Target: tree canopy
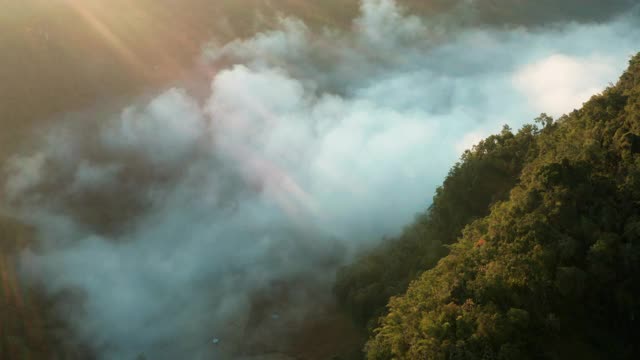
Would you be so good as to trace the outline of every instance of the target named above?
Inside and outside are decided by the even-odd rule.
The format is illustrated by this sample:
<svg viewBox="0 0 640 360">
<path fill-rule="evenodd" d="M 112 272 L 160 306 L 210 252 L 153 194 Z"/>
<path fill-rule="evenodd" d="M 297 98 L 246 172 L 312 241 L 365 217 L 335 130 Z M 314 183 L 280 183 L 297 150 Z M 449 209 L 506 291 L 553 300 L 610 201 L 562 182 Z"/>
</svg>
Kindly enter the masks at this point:
<svg viewBox="0 0 640 360">
<path fill-rule="evenodd" d="M 365 349 L 368 359 L 635 359 L 640 352 L 636 339 L 640 309 L 640 111 L 640 54 L 632 59 L 629 67 L 617 84 L 594 96 L 583 107 L 555 121 L 544 114 L 536 121 L 539 125 L 527 125 L 514 134 L 507 127 L 500 134 L 489 137 L 464 155 L 454 167 L 434 198 L 433 205 L 399 236 L 339 272 L 336 288 L 337 297 L 356 319 L 374 329 Z"/>
</svg>

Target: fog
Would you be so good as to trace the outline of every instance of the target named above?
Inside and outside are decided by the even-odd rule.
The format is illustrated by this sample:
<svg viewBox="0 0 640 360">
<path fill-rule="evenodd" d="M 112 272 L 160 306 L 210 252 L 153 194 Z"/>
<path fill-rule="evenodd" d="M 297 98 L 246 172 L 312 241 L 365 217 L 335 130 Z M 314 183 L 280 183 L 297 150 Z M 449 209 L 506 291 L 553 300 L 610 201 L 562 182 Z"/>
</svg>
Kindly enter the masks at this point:
<svg viewBox="0 0 640 360">
<path fill-rule="evenodd" d="M 3 211 L 37 229 L 38 244 L 21 255 L 21 268 L 25 281 L 40 285 L 51 295 L 71 292 L 75 301 L 59 305 L 77 338 L 105 359 L 132 359 L 143 352 L 149 359 L 200 358 L 236 358 L 255 327 L 268 330 L 284 320 L 296 325 L 318 304 L 332 301 L 330 290 L 336 268 L 388 236 L 393 236 L 428 206 L 435 190 L 462 152 L 506 124 L 516 129 L 544 112 L 556 117 L 573 110 L 616 79 L 637 47 L 640 30 L 637 13 L 625 2 L 609 2 L 612 11 L 554 15 L 554 26 L 532 27 L 527 22 L 506 27 L 463 17 L 463 5 L 441 12 L 410 11 L 391 0 L 363 0 L 358 15 L 349 26 L 318 27 L 292 16 L 281 17 L 275 25 L 248 38 L 204 43 L 198 62 L 205 71 L 198 73 L 209 86 L 205 92 L 175 86 L 144 95 L 123 107 L 89 108 L 58 116 L 55 120 L 33 130 L 32 146 L 10 157 L 5 166 Z M 287 301 L 275 317 L 251 323 L 256 297 L 275 292 Z M 551 5 L 539 11 L 556 12 Z"/>
</svg>

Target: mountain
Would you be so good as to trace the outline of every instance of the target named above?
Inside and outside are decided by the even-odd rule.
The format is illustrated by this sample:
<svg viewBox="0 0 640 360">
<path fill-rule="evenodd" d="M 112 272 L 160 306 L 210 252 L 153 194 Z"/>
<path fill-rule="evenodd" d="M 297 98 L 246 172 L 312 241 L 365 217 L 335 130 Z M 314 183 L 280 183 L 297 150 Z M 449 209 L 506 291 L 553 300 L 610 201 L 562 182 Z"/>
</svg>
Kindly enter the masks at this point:
<svg viewBox="0 0 640 360">
<path fill-rule="evenodd" d="M 153 357 L 198 357 L 195 353 L 228 353 L 230 358 L 358 358 L 368 333 L 366 352 L 370 358 L 634 358 L 638 351 L 633 344 L 637 307 L 636 153 L 640 151 L 637 123 L 637 58 L 620 82 L 592 100 L 583 109 L 556 120 L 544 115 L 516 132 L 507 127 L 465 153 L 438 190 L 432 204 L 396 237 L 339 271 L 333 291 L 345 312 L 336 311 L 330 289 L 336 267 L 389 232 L 425 203 L 422 195 L 451 163 L 417 166 L 468 143 L 497 119 L 530 117 L 509 115 L 552 87 L 538 58 L 562 49 L 560 72 L 573 68 L 575 77 L 608 71 L 634 44 L 638 10 L 635 0 L 454 0 L 396 0 L 347 0 L 329 0 L 315 4 L 285 0 L 118 0 L 62 1 L 27 0 L 6 5 L 0 20 L 0 123 L 0 159 L 8 182 L 0 202 L 0 359 L 65 359 Z M 252 126 L 229 144 L 251 144 L 249 152 L 210 146 L 235 132 L 235 109 L 261 124 L 275 118 L 289 119 L 278 130 L 255 134 Z M 327 135 L 315 128 L 317 109 L 330 119 L 350 118 Z M 514 101 L 499 83 L 512 84 L 514 78 L 537 89 L 507 88 L 524 98 Z M 6 195 L 24 185 L 26 190 L 18 200 L 23 209 L 13 209 Z M 211 43 L 232 49 L 205 60 Z M 281 17 L 290 15 L 302 21 L 289 31 Z M 516 57 L 514 43 L 538 45 Z M 559 105 L 574 106 L 553 91 L 546 95 Z M 456 127 L 428 130 L 422 120 Z M 285 192 L 304 207 L 292 206 L 279 195 Z M 407 185 L 417 187 L 407 196 L 396 193 Z M 321 221 L 298 221 L 305 211 Z M 317 239 L 347 243 L 331 248 Z M 292 45 L 280 35 L 301 35 Z M 215 114 L 205 111 L 203 103 L 216 104 Z M 133 302 L 120 301 L 125 294 L 139 295 Z M 254 246 L 255 237 L 264 238 L 264 248 Z M 198 136 L 212 125 L 214 136 Z M 414 141 L 398 150 L 409 133 Z M 279 84 L 291 91 L 277 97 Z M 238 83 L 251 96 L 238 96 Z M 373 156 L 355 154 L 374 147 Z M 575 78 L 555 87 L 570 88 Z M 275 144 L 275 151 L 265 151 L 263 144 Z M 385 127 L 406 121 L 414 126 Z M 591 85 L 575 85 L 589 94 Z M 131 133 L 131 120 L 142 126 Z M 428 150 L 429 138 L 440 139 Z"/>
<path fill-rule="evenodd" d="M 507 127 L 498 135 L 491 136 L 463 155 L 460 163 L 455 165 L 434 199 L 433 205 L 398 237 L 339 272 L 335 290 L 338 298 L 357 320 L 373 329 L 365 349 L 368 359 L 635 359 L 640 353 L 635 336 L 638 332 L 640 309 L 640 86 L 640 53 L 630 61 L 630 66 L 617 83 L 584 104 L 583 108 L 555 120 L 543 114 L 534 125 L 527 125 L 514 134 Z"/>
</svg>

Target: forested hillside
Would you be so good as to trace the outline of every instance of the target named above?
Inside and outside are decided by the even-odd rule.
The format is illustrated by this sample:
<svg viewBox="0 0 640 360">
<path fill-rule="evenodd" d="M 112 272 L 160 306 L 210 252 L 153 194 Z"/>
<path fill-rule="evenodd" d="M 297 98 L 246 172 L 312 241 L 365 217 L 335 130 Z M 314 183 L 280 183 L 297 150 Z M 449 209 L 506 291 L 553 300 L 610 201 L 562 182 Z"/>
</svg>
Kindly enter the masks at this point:
<svg viewBox="0 0 640 360">
<path fill-rule="evenodd" d="M 430 208 L 422 214 L 403 233 L 339 272 L 335 292 L 341 304 L 371 336 L 365 348 L 368 359 L 637 359 L 639 352 L 637 338 L 640 304 L 640 62 L 638 54 L 618 83 L 586 103 L 583 108 L 554 121 L 545 115 L 514 133 L 508 126 L 465 153 L 437 191 Z M 29 230 L 6 218 L 0 221 L 1 250 L 0 257 L 0 358 L 86 358 L 80 345 L 59 343 L 66 338 L 65 327 L 49 314 L 53 301 L 19 284 L 15 269 L 15 253 L 30 240 Z"/>
<path fill-rule="evenodd" d="M 398 237 L 338 273 L 336 295 L 358 321 L 374 329 L 365 349 L 368 359 L 634 359 L 640 354 L 637 339 L 640 304 L 640 98 L 640 55 L 636 55 L 616 85 L 595 96 L 580 109 L 555 121 L 544 115 L 514 135 L 506 127 L 501 134 L 489 137 L 462 157 L 437 193 L 432 206 Z"/>
<path fill-rule="evenodd" d="M 635 336 L 638 301 L 640 142 L 639 55 L 616 85 L 640 39 L 640 0 L 136 0 L 6 0 L 0 9 L 0 359 L 119 360 L 215 359 L 220 360 L 503 359 L 640 358 Z"/>
<path fill-rule="evenodd" d="M 478 144 L 475 151 L 467 151 L 463 156 L 461 162 L 455 165 L 433 199 L 433 203 L 427 212 L 418 216 L 415 222 L 404 230 L 400 237 L 386 242 L 356 263 L 339 271 L 335 290 L 339 299 L 362 325 L 376 325 L 372 321 L 382 314 L 390 297 L 405 292 L 410 280 L 431 267 L 448 252 L 446 245 L 455 242 L 465 225 L 474 220 L 488 214 L 490 204 L 506 199 L 509 191 L 516 183 L 526 158 L 531 156 L 536 128 L 529 126 L 514 134 L 506 126 L 500 135 L 491 136 Z"/>
</svg>

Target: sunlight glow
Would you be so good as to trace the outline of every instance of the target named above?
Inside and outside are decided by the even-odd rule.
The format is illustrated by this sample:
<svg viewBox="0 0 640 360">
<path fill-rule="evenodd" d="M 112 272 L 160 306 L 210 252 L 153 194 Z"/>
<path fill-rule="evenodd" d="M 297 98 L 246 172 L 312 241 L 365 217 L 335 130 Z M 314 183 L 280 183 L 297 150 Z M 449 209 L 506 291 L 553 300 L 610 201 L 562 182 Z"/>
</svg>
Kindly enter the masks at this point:
<svg viewBox="0 0 640 360">
<path fill-rule="evenodd" d="M 102 21 L 90 10 L 85 2 L 81 0 L 65 0 L 68 5 L 89 25 L 97 32 L 114 51 L 117 55 L 136 70 L 145 71 L 145 67 L 144 66 L 137 57 L 134 52 L 130 50 L 122 40 Z"/>
</svg>

